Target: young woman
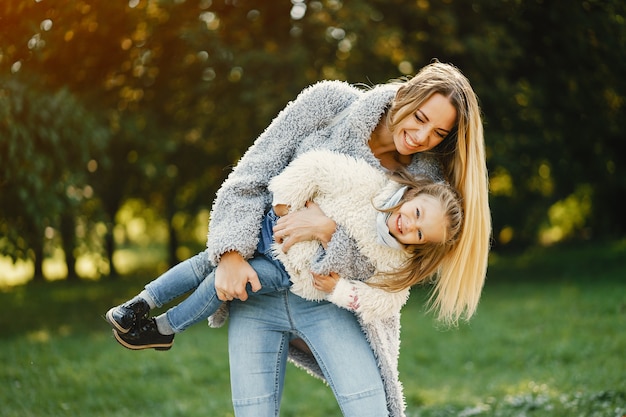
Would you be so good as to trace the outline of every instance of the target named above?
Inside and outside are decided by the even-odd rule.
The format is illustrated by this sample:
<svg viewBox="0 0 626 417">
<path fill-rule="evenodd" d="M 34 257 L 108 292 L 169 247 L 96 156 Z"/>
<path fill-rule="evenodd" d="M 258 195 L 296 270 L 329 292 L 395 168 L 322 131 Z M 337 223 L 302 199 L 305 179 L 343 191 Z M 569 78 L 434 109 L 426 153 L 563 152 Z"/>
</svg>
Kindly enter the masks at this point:
<svg viewBox="0 0 626 417">
<path fill-rule="evenodd" d="M 357 312 L 365 322 L 392 316 L 405 304 L 410 286 L 429 277 L 442 260 L 453 248 L 460 233 L 463 217 L 460 199 L 454 189 L 442 182 L 434 182 L 428 178 L 415 179 L 406 175 L 393 179 L 363 161 L 328 151 L 310 151 L 295 159 L 283 172 L 270 182 L 274 197 L 274 208 L 264 217 L 258 246 L 252 264 L 263 283 L 261 291 L 265 293 L 290 287 L 294 293 L 311 300 L 323 300 L 329 298 L 338 305 Z M 173 268 L 148 284 L 142 292 L 124 304 L 111 308 L 105 316 L 112 326 L 115 338 L 124 347 L 137 350 L 151 348 L 165 351 L 172 346 L 174 335 L 215 313 L 222 303 L 216 296 L 214 284 L 214 269 L 209 267 L 205 254 L 200 254 Z M 309 200 L 313 200 L 347 231 L 360 249 L 359 258 L 345 258 L 336 271 L 329 271 L 327 254 L 317 241 L 300 242 L 286 254 L 273 241 L 272 227 L 278 215 L 284 215 L 288 210 L 302 209 Z M 155 318 L 145 318 L 150 309 L 161 306 L 191 290 L 195 291 L 178 305 Z M 311 272 L 333 274 L 331 278 L 322 282 L 312 279 Z M 368 281 L 373 287 L 353 279 L 364 275 L 373 277 Z M 395 292 L 387 292 L 385 288 L 393 288 Z"/>
<path fill-rule="evenodd" d="M 384 374 L 356 316 L 332 303 L 307 301 L 289 291 L 275 292 L 247 299 L 246 284 L 258 291 L 260 285 L 257 274 L 247 261 L 252 257 L 257 245 L 261 218 L 272 200 L 267 184 L 297 156 L 311 149 L 328 149 L 366 160 L 370 165 L 384 172 L 405 168 L 415 174 L 440 175 L 459 191 L 462 198 L 465 221 L 457 246 L 443 262 L 434 284 L 431 306 L 442 320 L 449 322 L 470 318 L 476 310 L 485 277 L 491 227 L 488 203 L 488 183 L 481 116 L 477 99 L 467 79 L 452 65 L 433 62 L 408 81 L 391 83 L 363 90 L 343 82 L 332 81 L 320 82 L 306 89 L 278 115 L 244 155 L 222 186 L 213 205 L 207 245 L 210 262 L 217 266 L 215 287 L 220 300 L 230 300 L 229 347 L 233 403 L 237 417 L 278 415 L 287 357 L 326 380 L 331 387 L 345 416 L 404 416 L 404 401 L 397 373 Z M 274 231 L 277 242 L 289 237 L 282 248 L 287 252 L 297 242 L 317 240 L 328 247 L 348 247 L 351 243 L 337 244 L 348 235 L 313 203 L 307 209 L 288 214 L 278 221 Z M 382 320 L 375 326 L 389 357 L 397 357 L 399 342 L 399 315 L 392 320 Z M 305 350 L 289 345 L 295 339 L 301 339 L 308 346 Z M 358 256 L 358 247 L 342 252 L 343 257 Z"/>
</svg>

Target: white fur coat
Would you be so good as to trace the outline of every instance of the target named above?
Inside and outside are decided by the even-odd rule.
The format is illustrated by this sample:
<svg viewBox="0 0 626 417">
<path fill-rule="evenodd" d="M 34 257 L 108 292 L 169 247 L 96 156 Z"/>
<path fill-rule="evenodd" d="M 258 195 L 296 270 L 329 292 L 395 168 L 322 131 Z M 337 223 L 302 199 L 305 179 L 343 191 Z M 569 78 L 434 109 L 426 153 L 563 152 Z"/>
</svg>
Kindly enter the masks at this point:
<svg viewBox="0 0 626 417">
<path fill-rule="evenodd" d="M 363 160 L 325 150 L 309 151 L 298 157 L 280 174 L 270 181 L 269 188 L 273 195 L 273 204 L 288 204 L 292 211 L 303 209 L 307 200 L 312 200 L 319 205 L 322 211 L 345 229 L 349 236 L 355 240 L 360 251 L 374 267 L 374 275 L 366 281 L 374 282 L 384 280 L 386 274 L 392 272 L 408 259 L 406 252 L 386 246 L 378 241 L 376 227 L 377 207 L 381 207 L 400 186 L 386 175 Z M 293 284 L 290 291 L 304 298 L 316 301 L 325 299 L 357 313 L 364 324 L 396 316 L 408 298 L 409 290 L 390 292 L 370 286 L 362 281 L 363 277 L 346 276 L 345 270 L 350 271 L 351 258 L 344 258 L 345 268 L 338 266 L 336 271 L 342 278 L 331 295 L 314 288 L 311 273 L 311 262 L 319 255 L 321 244 L 317 241 L 307 241 L 294 244 L 286 254 L 282 250 L 282 244 L 274 243 L 274 255 L 284 264 Z"/>
</svg>

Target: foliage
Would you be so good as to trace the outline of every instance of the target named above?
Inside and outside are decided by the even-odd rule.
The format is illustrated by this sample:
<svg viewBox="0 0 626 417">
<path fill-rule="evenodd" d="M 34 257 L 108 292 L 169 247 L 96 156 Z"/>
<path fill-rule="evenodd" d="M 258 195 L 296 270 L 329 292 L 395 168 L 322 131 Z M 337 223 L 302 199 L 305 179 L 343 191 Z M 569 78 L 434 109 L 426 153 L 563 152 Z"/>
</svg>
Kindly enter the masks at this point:
<svg viewBox="0 0 626 417">
<path fill-rule="evenodd" d="M 193 218 L 210 207 L 214 194 L 231 167 L 283 106 L 306 86 L 325 77 L 369 85 L 412 74 L 433 58 L 456 64 L 468 76 L 480 98 L 485 121 L 492 194 L 491 199 L 495 249 L 624 235 L 626 222 L 613 197 L 626 192 L 623 104 L 626 96 L 626 4 L 621 0 L 557 2 L 506 0 L 495 2 L 424 0 L 409 3 L 397 0 L 306 0 L 255 2 L 248 0 L 135 0 L 120 2 L 93 0 L 66 2 L 6 0 L 0 4 L 0 67 L 3 82 L 21 83 L 34 91 L 68 92 L 93 116 L 84 118 L 86 131 L 94 119 L 106 127 L 109 140 L 103 142 L 109 162 L 85 183 L 94 191 L 93 203 L 75 213 L 78 220 L 102 221 L 106 231 L 99 234 L 113 274 L 116 216 L 126 200 L 139 198 L 158 211 L 168 224 L 170 238 L 169 263 L 176 262 L 176 248 L 189 236 Z M 23 238 L 21 244 L 6 252 L 17 258 L 33 246 Z M 57 166 L 64 166 L 63 160 L 50 153 Z M 63 205 L 63 201 L 48 201 L 44 204 Z M 34 171 L 29 175 L 44 175 L 43 171 Z M 33 193 L 26 183 L 23 192 Z M 28 181 L 45 183 L 43 178 Z"/>
<path fill-rule="evenodd" d="M 492 265 L 478 314 L 471 322 L 452 329 L 441 329 L 423 311 L 425 293 L 416 289 L 403 312 L 400 375 L 407 399 L 407 416 L 554 417 L 622 417 L 626 412 L 626 386 L 624 378 L 626 335 L 622 330 L 626 324 L 625 267 L 626 241 L 613 242 L 564 249 L 534 250 L 518 255 L 499 256 Z M 210 329 L 199 323 L 176 337 L 172 351 L 128 351 L 116 344 L 102 315 L 109 307 L 136 294 L 152 276 L 137 276 L 114 282 L 104 280 L 74 285 L 64 283 L 22 286 L 0 293 L 0 317 L 1 337 L 0 399 L 4 416 L 147 416 L 152 415 L 233 416 L 229 390 L 226 329 Z M 289 365 L 281 415 L 314 417 L 340 414 L 329 387 Z"/>
<path fill-rule="evenodd" d="M 0 134 L 3 139 L 0 145 L 0 225 L 4 238 L 0 243 L 1 253 L 20 259 L 32 258 L 28 250 L 42 248 L 46 227 L 59 227 L 60 220 L 66 212 L 77 213 L 80 206 L 93 196 L 93 191 L 88 182 L 89 171 L 96 172 L 102 152 L 108 138 L 108 133 L 71 93 L 65 89 L 53 93 L 14 80 L 6 83 L 0 92 Z M 36 261 L 41 262 L 42 252 L 38 252 Z"/>
<path fill-rule="evenodd" d="M 501 46 L 476 50 L 484 59 L 469 76 L 481 85 L 479 92 L 486 115 L 491 167 L 499 174 L 510 178 L 511 188 L 496 194 L 492 200 L 496 230 L 512 225 L 519 240 L 528 242 L 534 240 L 551 206 L 576 194 L 583 186 L 593 191 L 589 198 L 593 210 L 585 218 L 585 224 L 565 237 L 584 238 L 624 234 L 626 225 L 611 197 L 626 192 L 626 175 L 624 162 L 623 119 L 616 114 L 624 113 L 625 82 L 621 74 L 626 71 L 626 7 L 623 2 L 612 1 L 604 2 L 588 1 L 561 3 L 533 1 L 516 2 L 508 1 L 501 8 L 492 3 L 481 6 L 481 15 L 491 24 L 500 22 L 490 37 Z"/>
</svg>

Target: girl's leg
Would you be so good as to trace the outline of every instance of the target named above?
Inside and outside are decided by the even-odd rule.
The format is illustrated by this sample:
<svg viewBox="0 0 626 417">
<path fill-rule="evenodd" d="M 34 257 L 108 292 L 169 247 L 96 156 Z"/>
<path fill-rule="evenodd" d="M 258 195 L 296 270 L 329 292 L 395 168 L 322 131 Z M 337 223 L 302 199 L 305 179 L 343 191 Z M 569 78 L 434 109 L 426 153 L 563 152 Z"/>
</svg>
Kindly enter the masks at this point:
<svg viewBox="0 0 626 417">
<path fill-rule="evenodd" d="M 137 324 L 127 331 L 120 331 L 114 332 L 115 339 L 126 348 L 136 350 L 153 348 L 161 350 L 167 350 L 172 346 L 175 333 L 180 333 L 193 324 L 207 318 L 217 310 L 222 303 L 218 298 L 215 289 L 215 269 L 210 269 L 210 274 L 200 281 L 198 274 L 203 268 L 199 263 L 204 261 L 203 257 L 197 256 L 179 264 L 146 286 L 147 298 L 151 298 L 153 304 L 161 305 L 170 299 L 183 294 L 190 289 L 195 288 L 193 292 L 179 304 L 171 308 L 164 313 L 154 318 L 141 318 L 137 320 Z M 249 261 L 251 265 L 258 274 L 262 287 L 259 293 L 266 293 L 286 288 L 289 284 L 288 275 L 280 265 L 264 256 L 259 255 Z M 121 306 L 111 310 L 124 310 Z M 107 319 L 113 324 L 117 321 L 109 319 L 107 314 Z M 249 289 L 248 294 L 254 295 Z"/>
<path fill-rule="evenodd" d="M 213 271 L 213 267 L 209 262 L 207 252 L 202 252 L 178 264 L 164 273 L 156 279 L 146 285 L 145 289 L 156 307 L 161 307 L 176 298 L 183 295 L 192 290 L 196 289 L 204 279 L 208 275 Z"/>
<path fill-rule="evenodd" d="M 210 274 L 200 283 L 193 293 L 179 304 L 169 309 L 166 313 L 167 320 L 174 333 L 178 333 L 183 331 L 191 325 L 207 318 L 217 310 L 222 303 L 222 301 L 218 299 L 215 288 L 215 272 L 213 269 Z M 290 283 L 287 273 L 274 261 L 262 255 L 258 255 L 248 261 L 253 269 L 257 272 L 262 288 L 257 293 L 253 293 L 248 285 L 248 292 L 250 296 L 272 292 L 288 287 Z"/>
<path fill-rule="evenodd" d="M 122 304 L 108 310 L 105 315 L 106 319 L 119 334 L 127 334 L 143 319 L 147 317 L 151 308 L 159 307 L 173 299 L 197 287 L 204 277 L 212 270 L 206 253 L 203 252 L 180 263 L 146 285 L 144 290 L 137 296 Z"/>
<path fill-rule="evenodd" d="M 310 302 L 290 293 L 288 306 L 296 332 L 309 346 L 333 391 L 344 416 L 365 417 L 379 417 L 388 415 L 385 392 L 379 369 L 372 350 L 354 314 L 333 304 L 325 302 Z"/>
<path fill-rule="evenodd" d="M 229 353 L 232 399 L 236 417 L 271 417 L 278 416 L 286 367 L 290 325 L 286 309 L 286 290 L 253 297 L 244 302 L 234 300 L 230 306 L 229 331 Z"/>
</svg>

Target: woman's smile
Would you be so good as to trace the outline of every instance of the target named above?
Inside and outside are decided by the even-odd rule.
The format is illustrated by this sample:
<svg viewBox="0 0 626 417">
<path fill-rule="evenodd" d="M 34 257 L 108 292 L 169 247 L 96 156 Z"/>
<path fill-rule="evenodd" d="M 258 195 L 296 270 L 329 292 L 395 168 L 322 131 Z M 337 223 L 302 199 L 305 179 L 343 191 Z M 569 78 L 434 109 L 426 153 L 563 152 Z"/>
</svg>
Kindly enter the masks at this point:
<svg viewBox="0 0 626 417">
<path fill-rule="evenodd" d="M 416 151 L 422 146 L 421 143 L 418 143 L 415 138 L 413 138 L 410 134 L 405 131 L 404 134 L 404 139 L 405 143 L 409 149 Z"/>
<path fill-rule="evenodd" d="M 417 110 L 402 119 L 395 128 L 394 141 L 396 145 L 396 150 L 401 154 L 410 155 L 419 152 L 423 152 L 431 149 L 438 145 L 450 132 L 453 128 L 456 121 L 457 111 L 448 98 L 438 93 L 435 93 L 421 104 Z"/>
</svg>

